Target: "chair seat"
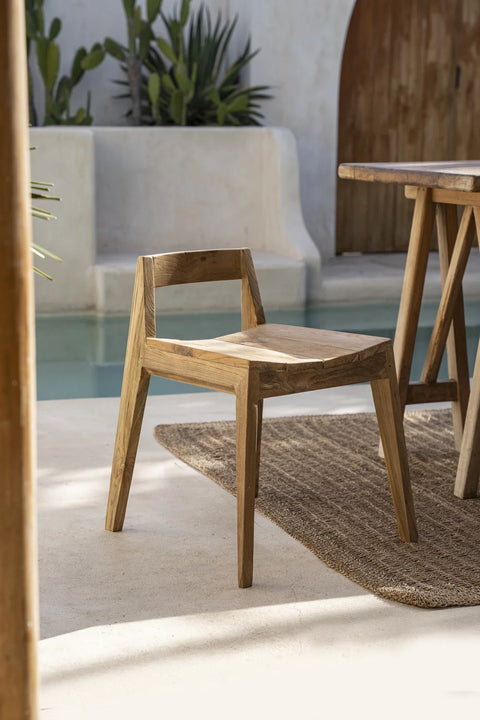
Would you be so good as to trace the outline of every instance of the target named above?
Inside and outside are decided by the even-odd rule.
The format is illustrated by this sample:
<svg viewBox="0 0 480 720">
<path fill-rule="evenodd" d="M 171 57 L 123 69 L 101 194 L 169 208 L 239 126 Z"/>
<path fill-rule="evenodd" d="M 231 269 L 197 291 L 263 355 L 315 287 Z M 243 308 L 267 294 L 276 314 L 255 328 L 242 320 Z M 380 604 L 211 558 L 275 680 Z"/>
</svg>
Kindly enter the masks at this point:
<svg viewBox="0 0 480 720">
<path fill-rule="evenodd" d="M 360 362 L 385 349 L 390 341 L 385 338 L 334 331 L 275 324 L 264 324 L 257 327 L 233 334 L 206 340 L 184 340 L 148 338 L 147 343 L 152 344 L 166 351 L 218 362 L 226 361 L 239 366 L 263 366 L 267 365 L 312 367 L 330 369 L 341 365 Z"/>
</svg>

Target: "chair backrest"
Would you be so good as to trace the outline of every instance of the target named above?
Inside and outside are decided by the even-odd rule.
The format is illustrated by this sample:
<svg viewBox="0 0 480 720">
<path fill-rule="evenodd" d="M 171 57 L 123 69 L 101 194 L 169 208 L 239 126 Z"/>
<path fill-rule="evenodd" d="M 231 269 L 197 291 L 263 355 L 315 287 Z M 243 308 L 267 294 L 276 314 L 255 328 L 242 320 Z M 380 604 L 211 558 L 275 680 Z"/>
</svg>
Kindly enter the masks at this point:
<svg viewBox="0 0 480 720">
<path fill-rule="evenodd" d="M 242 329 L 247 329 L 265 323 L 265 318 L 257 280 L 250 250 L 246 248 L 228 249 L 174 252 L 147 256 L 153 263 L 153 286 L 157 288 L 181 284 L 241 279 L 241 289 Z"/>
<path fill-rule="evenodd" d="M 187 251 L 166 253 L 152 256 L 154 268 L 154 283 L 156 288 L 172 285 L 223 280 L 241 279 L 243 275 L 243 257 L 244 251 L 240 249 L 226 250 Z"/>
</svg>

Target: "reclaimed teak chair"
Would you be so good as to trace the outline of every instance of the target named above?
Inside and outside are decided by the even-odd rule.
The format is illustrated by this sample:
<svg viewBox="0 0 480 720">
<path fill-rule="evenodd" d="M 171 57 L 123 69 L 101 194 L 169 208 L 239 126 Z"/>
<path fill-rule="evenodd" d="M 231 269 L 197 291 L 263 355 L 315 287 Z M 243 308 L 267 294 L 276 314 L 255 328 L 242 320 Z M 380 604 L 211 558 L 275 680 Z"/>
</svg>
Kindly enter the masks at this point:
<svg viewBox="0 0 480 720">
<path fill-rule="evenodd" d="M 181 252 L 139 257 L 137 266 L 106 520 L 107 530 L 120 531 L 123 525 L 150 378 L 151 374 L 236 395 L 236 426 L 238 583 L 241 588 L 252 585 L 253 563 L 254 508 L 258 481 L 263 398 L 369 381 L 373 394 L 400 537 L 406 542 L 417 540 L 417 534 L 400 404 L 391 341 L 383 338 L 300 327 L 266 324 L 252 259 L 249 249 L 231 249 Z M 207 340 L 186 341 L 156 338 L 154 289 L 170 285 L 231 279 L 241 279 L 242 332 Z"/>
</svg>

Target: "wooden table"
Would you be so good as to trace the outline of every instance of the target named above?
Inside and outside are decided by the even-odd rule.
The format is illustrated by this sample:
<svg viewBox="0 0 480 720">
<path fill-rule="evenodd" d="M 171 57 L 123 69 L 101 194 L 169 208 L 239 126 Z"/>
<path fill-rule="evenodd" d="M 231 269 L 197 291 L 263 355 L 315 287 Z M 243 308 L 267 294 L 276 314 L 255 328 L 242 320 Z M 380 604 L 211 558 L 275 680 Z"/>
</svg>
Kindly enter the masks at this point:
<svg viewBox="0 0 480 720">
<path fill-rule="evenodd" d="M 394 344 L 395 357 L 402 404 L 429 402 L 451 401 L 456 445 L 460 454 L 454 493 L 461 498 L 476 496 L 480 470 L 480 350 L 478 351 L 470 394 L 462 282 L 465 268 L 475 235 L 480 236 L 480 161 L 453 161 L 447 162 L 341 164 L 339 168 L 339 178 L 404 184 L 406 197 L 415 200 L 415 204 Z M 435 220 L 436 222 L 442 283 L 442 294 L 420 381 L 410 383 L 410 373 L 431 240 Z M 449 380 L 438 380 L 438 373 L 445 346 L 447 350 Z M 459 208 L 461 208 L 461 220 L 458 224 Z"/>
</svg>

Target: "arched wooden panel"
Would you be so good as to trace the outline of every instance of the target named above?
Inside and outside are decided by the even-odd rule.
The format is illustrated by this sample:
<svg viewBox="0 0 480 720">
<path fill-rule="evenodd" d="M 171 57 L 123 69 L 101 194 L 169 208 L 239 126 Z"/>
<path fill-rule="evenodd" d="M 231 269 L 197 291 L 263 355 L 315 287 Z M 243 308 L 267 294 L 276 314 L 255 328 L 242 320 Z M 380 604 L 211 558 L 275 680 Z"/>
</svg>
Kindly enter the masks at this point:
<svg viewBox="0 0 480 720">
<path fill-rule="evenodd" d="M 345 45 L 341 77 L 339 107 L 338 162 L 439 160 L 480 158 L 480 134 L 477 130 L 480 101 L 480 0 L 357 0 L 350 23 Z M 337 195 L 337 253 L 356 251 L 367 252 L 403 251 L 407 249 L 412 208 L 404 198 L 402 188 L 339 180 Z"/>
</svg>

